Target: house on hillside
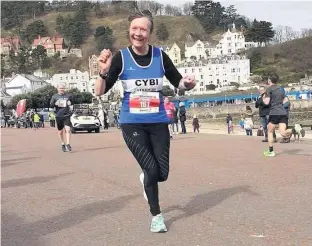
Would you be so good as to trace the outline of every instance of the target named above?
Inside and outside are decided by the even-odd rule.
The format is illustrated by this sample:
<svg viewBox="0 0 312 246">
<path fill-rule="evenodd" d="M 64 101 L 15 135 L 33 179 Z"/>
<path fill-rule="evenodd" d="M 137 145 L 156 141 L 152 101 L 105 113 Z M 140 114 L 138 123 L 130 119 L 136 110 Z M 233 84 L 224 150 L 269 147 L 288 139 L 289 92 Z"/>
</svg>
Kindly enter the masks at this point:
<svg viewBox="0 0 312 246">
<path fill-rule="evenodd" d="M 160 46 L 159 48 L 163 50 L 169 57 L 172 61 L 174 65 L 177 65 L 181 63 L 181 50 L 179 46 L 175 43 L 171 46 Z"/>
<path fill-rule="evenodd" d="M 264 44 L 259 44 L 255 42 L 246 42 L 245 37 L 243 33 L 243 28 L 236 29 L 234 22 L 231 29 L 230 27 L 224 34 L 223 32 L 221 39 L 215 44 L 211 42 L 204 41 L 198 40 L 194 42 L 188 40 L 185 44 L 185 56 L 188 60 L 193 56 L 195 56 L 197 60 L 201 59 L 214 58 L 222 56 L 227 56 L 237 54 L 242 51 L 255 47 L 264 46 Z"/>
<path fill-rule="evenodd" d="M 46 50 L 47 52 L 47 56 L 54 56 L 57 52 L 61 52 L 59 53 L 62 54 L 65 46 L 64 38 L 60 37 L 41 37 L 40 35 L 35 39 L 34 40 L 32 45 L 32 49 L 36 49 L 38 45 L 39 45 L 43 46 Z"/>
<path fill-rule="evenodd" d="M 35 91 L 35 90 L 45 86 L 49 83 L 33 75 L 29 74 L 16 74 L 16 75 L 12 77 L 9 81 L 5 83 L 5 89 L 6 93 L 12 96 L 18 95 L 19 94 L 31 92 Z"/>
<path fill-rule="evenodd" d="M 9 55 L 10 51 L 11 50 L 15 52 L 16 54 L 19 50 L 21 45 L 21 42 L 19 38 L 17 37 L 9 36 L 11 37 L 7 37 L 1 38 L 0 43 L 1 50 L 1 54 L 5 55 Z"/>
<path fill-rule="evenodd" d="M 51 79 L 51 86 L 52 84 L 55 88 L 56 87 L 61 84 L 65 84 L 66 89 L 72 89 L 77 88 L 79 91 L 84 92 L 90 92 L 89 89 L 89 74 L 87 71 L 83 72 L 74 69 L 70 69 L 69 73 L 62 73 L 54 74 Z"/>
<path fill-rule="evenodd" d="M 90 78 L 97 78 L 99 74 L 98 62 L 97 59 L 98 58 L 94 53 L 93 55 L 89 57 L 89 74 Z"/>
</svg>

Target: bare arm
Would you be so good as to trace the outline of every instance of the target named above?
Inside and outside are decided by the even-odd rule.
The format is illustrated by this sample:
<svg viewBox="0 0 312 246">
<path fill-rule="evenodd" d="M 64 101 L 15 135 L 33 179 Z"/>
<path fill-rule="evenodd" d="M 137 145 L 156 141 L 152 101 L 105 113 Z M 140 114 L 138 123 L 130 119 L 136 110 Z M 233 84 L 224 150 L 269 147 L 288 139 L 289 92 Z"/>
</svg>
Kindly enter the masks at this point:
<svg viewBox="0 0 312 246">
<path fill-rule="evenodd" d="M 104 94 L 106 86 L 106 80 L 105 80 L 100 77 L 96 80 L 95 85 L 95 94 L 96 96 L 100 96 Z"/>
</svg>

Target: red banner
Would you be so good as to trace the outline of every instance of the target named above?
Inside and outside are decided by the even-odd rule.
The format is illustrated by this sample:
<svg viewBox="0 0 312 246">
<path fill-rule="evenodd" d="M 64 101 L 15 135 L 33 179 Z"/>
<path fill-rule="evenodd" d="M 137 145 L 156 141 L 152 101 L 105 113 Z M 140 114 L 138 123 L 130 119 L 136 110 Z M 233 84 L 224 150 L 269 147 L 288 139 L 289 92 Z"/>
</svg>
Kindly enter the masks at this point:
<svg viewBox="0 0 312 246">
<path fill-rule="evenodd" d="M 16 108 L 17 117 L 21 117 L 22 115 L 26 110 L 26 99 L 23 99 L 19 101 Z"/>
</svg>

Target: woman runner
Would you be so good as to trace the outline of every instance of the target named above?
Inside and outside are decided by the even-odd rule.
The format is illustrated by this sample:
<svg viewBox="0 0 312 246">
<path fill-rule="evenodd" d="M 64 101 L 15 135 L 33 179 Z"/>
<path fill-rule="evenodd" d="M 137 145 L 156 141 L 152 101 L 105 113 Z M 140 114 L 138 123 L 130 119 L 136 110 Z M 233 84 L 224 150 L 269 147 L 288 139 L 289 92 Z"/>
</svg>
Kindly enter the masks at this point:
<svg viewBox="0 0 312 246">
<path fill-rule="evenodd" d="M 131 46 L 121 49 L 113 58 L 110 50 L 104 49 L 101 53 L 98 59 L 100 72 L 100 77 L 97 81 L 95 90 L 97 95 L 102 95 L 108 92 L 119 78 L 122 82 L 124 90 L 124 95 L 120 115 L 120 122 L 124 140 L 130 150 L 139 164 L 142 170 L 140 177 L 144 192 L 144 196 L 147 200 L 150 207 L 150 211 L 153 216 L 150 229 L 153 232 L 165 232 L 167 231 L 159 204 L 158 183 L 167 180 L 169 172 L 169 159 L 170 137 L 168 127 L 169 122 L 164 105 L 164 98 L 161 92 L 163 87 L 163 75 L 167 78 L 173 86 L 182 90 L 189 90 L 195 87 L 195 80 L 194 76 L 186 76 L 183 78 L 177 70 L 170 59 L 163 51 L 156 47 L 149 45 L 149 41 L 153 30 L 153 19 L 150 11 L 138 11 L 138 13 L 131 14 L 129 17 L 130 24 L 129 33 Z"/>
</svg>

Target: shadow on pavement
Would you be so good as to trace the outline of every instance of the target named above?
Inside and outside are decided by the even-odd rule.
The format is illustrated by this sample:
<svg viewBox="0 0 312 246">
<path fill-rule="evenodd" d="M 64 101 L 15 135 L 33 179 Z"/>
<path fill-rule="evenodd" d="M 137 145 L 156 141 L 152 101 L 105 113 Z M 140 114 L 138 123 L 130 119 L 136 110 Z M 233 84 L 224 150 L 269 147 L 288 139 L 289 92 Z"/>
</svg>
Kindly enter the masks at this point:
<svg viewBox="0 0 312 246">
<path fill-rule="evenodd" d="M 6 188 L 22 186 L 33 184 L 43 183 L 51 181 L 55 179 L 57 179 L 63 176 L 66 176 L 74 173 L 65 173 L 63 174 L 47 176 L 32 177 L 28 178 L 17 179 L 5 181 L 2 182 L 1 185 L 2 188 Z"/>
<path fill-rule="evenodd" d="M 217 205 L 230 197 L 243 192 L 247 193 L 251 195 L 259 196 L 260 194 L 254 192 L 250 190 L 250 187 L 246 185 L 247 186 L 237 186 L 232 188 L 220 189 L 212 191 L 202 194 L 193 197 L 191 201 L 184 206 L 175 205 L 163 210 L 164 213 L 168 213 L 172 211 L 178 210 L 183 212 L 182 214 L 174 217 L 165 222 L 168 227 L 176 221 L 198 214 L 202 213 L 211 208 Z"/>
<path fill-rule="evenodd" d="M 92 151 L 103 150 L 110 149 L 125 148 L 126 148 L 126 145 L 121 145 L 119 146 L 110 146 L 104 147 L 90 148 L 82 149 L 78 151 L 79 150 L 75 151 L 72 151 L 73 153 L 78 152 L 84 151 L 82 152 Z"/>
<path fill-rule="evenodd" d="M 1 163 L 1 167 L 6 167 L 22 163 L 26 162 L 25 161 L 37 159 L 40 157 L 23 157 L 25 158 L 20 158 L 12 159 L 4 160 L 2 159 Z"/>
<path fill-rule="evenodd" d="M 17 216 L 9 214 L 2 213 L 2 245 L 12 245 L 45 246 L 39 239 L 40 237 L 68 228 L 72 227 L 76 225 L 99 215 L 114 213 L 121 210 L 132 200 L 142 195 L 140 194 L 135 194 L 122 197 L 107 201 L 99 201 L 73 208 L 65 212 L 58 215 L 31 223 L 27 223 Z M 103 234 L 105 227 L 105 220 L 103 220 Z"/>
<path fill-rule="evenodd" d="M 300 153 L 300 152 L 304 152 L 304 150 L 300 149 L 289 149 L 285 150 L 282 152 L 278 154 L 280 155 L 284 154 L 289 155 L 293 155 L 308 156 L 312 156 L 311 154 Z"/>
</svg>

